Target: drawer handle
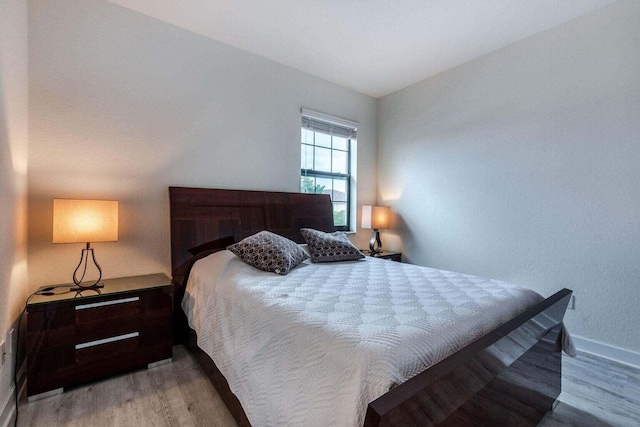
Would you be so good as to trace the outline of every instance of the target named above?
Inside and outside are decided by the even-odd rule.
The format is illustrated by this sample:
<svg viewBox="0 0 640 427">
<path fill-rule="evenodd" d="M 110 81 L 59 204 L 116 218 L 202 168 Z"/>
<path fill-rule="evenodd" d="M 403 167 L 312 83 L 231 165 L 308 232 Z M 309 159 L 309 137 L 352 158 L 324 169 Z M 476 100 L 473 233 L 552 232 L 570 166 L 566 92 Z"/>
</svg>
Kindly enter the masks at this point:
<svg viewBox="0 0 640 427">
<path fill-rule="evenodd" d="M 125 303 L 139 301 L 140 297 L 131 297 L 127 298 L 102 302 L 79 305 L 75 307 L 76 310 L 80 310 L 99 307 L 105 306 Z"/>
<path fill-rule="evenodd" d="M 107 338 L 88 342 L 75 345 L 75 349 L 77 350 L 104 344 L 114 342 L 131 338 L 138 337 L 140 332 L 135 332 L 122 335 Z"/>
</svg>

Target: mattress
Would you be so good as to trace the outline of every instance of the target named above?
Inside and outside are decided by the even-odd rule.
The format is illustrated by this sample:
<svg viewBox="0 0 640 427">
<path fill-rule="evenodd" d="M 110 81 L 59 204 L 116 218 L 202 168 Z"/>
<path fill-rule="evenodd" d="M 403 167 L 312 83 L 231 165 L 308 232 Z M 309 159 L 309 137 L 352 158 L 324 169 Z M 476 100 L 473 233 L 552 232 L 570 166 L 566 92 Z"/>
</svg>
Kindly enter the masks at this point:
<svg viewBox="0 0 640 427">
<path fill-rule="evenodd" d="M 543 300 L 538 293 L 501 281 L 373 258 L 350 262 L 315 264 L 305 261 L 284 277 L 247 266 L 229 251 L 221 251 L 197 261 L 191 271 L 182 305 L 190 325 L 197 333 L 199 347 L 206 352 L 226 378 L 232 392 L 238 397 L 252 426 L 361 426 L 369 403 L 388 391 Z"/>
</svg>

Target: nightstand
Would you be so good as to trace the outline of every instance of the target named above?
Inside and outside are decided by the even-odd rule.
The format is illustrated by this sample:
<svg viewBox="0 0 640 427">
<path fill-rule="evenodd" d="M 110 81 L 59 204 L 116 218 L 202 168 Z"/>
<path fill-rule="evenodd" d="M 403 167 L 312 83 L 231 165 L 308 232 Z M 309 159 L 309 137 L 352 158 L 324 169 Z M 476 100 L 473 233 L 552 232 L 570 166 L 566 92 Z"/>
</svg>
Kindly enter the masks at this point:
<svg viewBox="0 0 640 427">
<path fill-rule="evenodd" d="M 376 255 L 375 258 L 379 258 L 399 262 L 401 262 L 402 254 L 402 253 L 395 252 L 389 251 L 382 251 L 381 253 Z M 362 251 L 365 255 L 370 256 L 370 251 L 366 250 L 362 250 Z"/>
<path fill-rule="evenodd" d="M 27 304 L 27 395 L 32 399 L 62 392 L 63 388 L 98 379 L 137 368 L 151 366 L 170 361 L 172 357 L 172 321 L 173 287 L 171 280 L 163 274 L 147 275 L 103 280 L 104 288 L 79 290 L 73 285 L 54 288 L 55 295 L 34 295 Z"/>
</svg>

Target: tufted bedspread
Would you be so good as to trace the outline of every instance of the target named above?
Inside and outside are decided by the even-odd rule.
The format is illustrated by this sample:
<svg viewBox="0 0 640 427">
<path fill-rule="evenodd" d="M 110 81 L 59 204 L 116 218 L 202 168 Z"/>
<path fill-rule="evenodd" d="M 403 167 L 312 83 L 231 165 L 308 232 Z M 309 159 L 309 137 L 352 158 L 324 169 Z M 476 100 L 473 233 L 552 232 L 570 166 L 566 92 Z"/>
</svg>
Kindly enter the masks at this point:
<svg viewBox="0 0 640 427">
<path fill-rule="evenodd" d="M 198 334 L 198 346 L 208 354 L 226 378 L 233 393 L 237 396 L 253 426 L 361 426 L 369 402 L 509 320 L 544 298 L 534 292 L 500 281 L 373 258 L 358 261 L 312 265 L 308 259 L 285 276 L 261 271 L 245 264 L 228 251 L 222 251 L 197 261 L 191 272 L 182 305 L 191 326 Z"/>
</svg>

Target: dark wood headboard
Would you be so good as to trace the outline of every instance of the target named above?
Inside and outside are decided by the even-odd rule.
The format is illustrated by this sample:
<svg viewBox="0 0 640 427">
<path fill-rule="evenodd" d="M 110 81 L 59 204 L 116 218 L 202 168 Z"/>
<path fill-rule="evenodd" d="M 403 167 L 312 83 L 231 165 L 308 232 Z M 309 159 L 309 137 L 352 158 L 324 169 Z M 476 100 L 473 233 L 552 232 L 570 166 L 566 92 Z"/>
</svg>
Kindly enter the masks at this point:
<svg viewBox="0 0 640 427">
<path fill-rule="evenodd" d="M 175 275 L 177 269 L 193 256 L 187 250 L 210 241 L 232 236 L 238 241 L 259 231 L 266 230 L 279 234 L 299 243 L 304 243 L 299 230 L 303 228 L 312 228 L 324 231 L 334 231 L 332 205 L 329 195 L 279 192 L 253 191 L 195 188 L 169 187 L 170 199 L 171 249 L 172 273 Z"/>
<path fill-rule="evenodd" d="M 329 195 L 293 193 L 195 188 L 169 187 L 170 203 L 171 248 L 172 273 L 174 285 L 174 314 L 173 331 L 175 344 L 187 342 L 189 334 L 187 320 L 181 308 L 188 273 L 195 258 L 188 250 L 212 241 L 220 240 L 223 246 L 240 240 L 259 231 L 266 230 L 279 234 L 299 243 L 304 243 L 299 230 L 303 228 L 311 228 L 328 232 L 334 231 L 332 204 Z"/>
</svg>

